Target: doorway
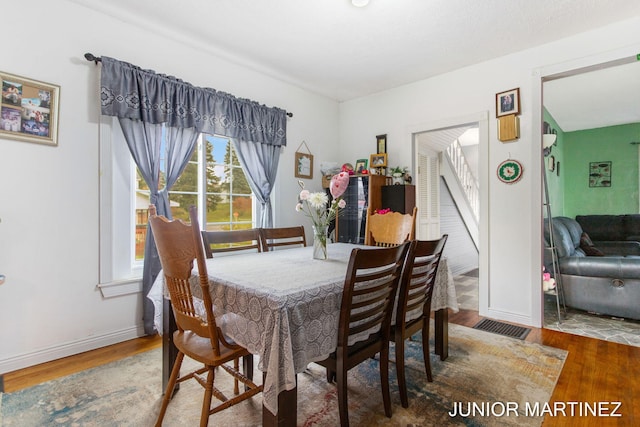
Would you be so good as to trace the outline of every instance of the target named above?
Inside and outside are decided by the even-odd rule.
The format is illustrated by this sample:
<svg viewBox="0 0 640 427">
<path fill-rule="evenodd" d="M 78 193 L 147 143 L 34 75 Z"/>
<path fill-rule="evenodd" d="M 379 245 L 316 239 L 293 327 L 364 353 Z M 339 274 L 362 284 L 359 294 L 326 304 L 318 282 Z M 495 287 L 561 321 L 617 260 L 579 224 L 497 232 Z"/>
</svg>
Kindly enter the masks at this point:
<svg viewBox="0 0 640 427">
<path fill-rule="evenodd" d="M 618 207 L 612 202 L 616 188 L 608 189 L 609 201 L 596 209 L 587 202 L 594 201 L 594 190 L 585 185 L 577 186 L 580 170 L 588 167 L 588 159 L 576 157 L 577 144 L 584 140 L 586 145 L 590 132 L 606 134 L 607 129 L 640 123 L 640 102 L 636 96 L 640 91 L 640 66 L 635 55 L 616 58 L 598 58 L 590 63 L 564 70 L 553 70 L 542 76 L 541 80 L 543 129 L 553 128 L 558 136 L 558 141 L 543 160 L 543 168 L 548 184 L 552 216 L 566 216 L 574 219 L 575 215 L 640 213 L 637 193 L 640 182 L 636 182 L 635 190 L 626 192 L 626 197 L 635 192 L 636 201 L 626 208 Z M 599 315 L 568 307 L 566 314 L 559 323 L 554 298 L 543 294 L 543 327 L 586 336 L 634 345 L 640 342 L 640 322 L 629 320 L 624 321 L 608 316 Z M 618 151 L 609 140 L 609 146 L 604 148 L 602 158 L 592 154 L 593 160 L 604 160 L 612 151 Z M 594 153 L 597 149 L 592 142 L 578 151 Z M 638 169 L 640 151 L 634 151 Z M 558 171 L 558 162 L 562 166 Z"/>
<path fill-rule="evenodd" d="M 487 283 L 479 272 L 486 271 L 487 265 L 482 266 L 480 231 L 480 225 L 477 218 L 474 219 L 468 202 L 464 199 L 464 191 L 454 175 L 446 152 L 448 147 L 457 142 L 463 151 L 473 175 L 480 182 L 482 178 L 481 172 L 484 168 L 483 162 L 486 156 L 488 136 L 486 114 L 473 116 L 473 121 L 466 118 L 451 121 L 445 124 L 435 124 L 418 127 L 411 133 L 413 148 L 413 168 L 415 172 L 416 198 L 418 217 L 416 234 L 419 239 L 437 239 L 443 234 L 450 235 L 443 254 L 450 259 L 449 265 L 456 283 L 456 290 L 460 308 L 480 311 L 482 298 L 480 294 L 488 295 Z M 482 185 L 478 184 L 480 200 L 482 198 Z M 459 282 L 464 282 L 459 289 Z"/>
</svg>

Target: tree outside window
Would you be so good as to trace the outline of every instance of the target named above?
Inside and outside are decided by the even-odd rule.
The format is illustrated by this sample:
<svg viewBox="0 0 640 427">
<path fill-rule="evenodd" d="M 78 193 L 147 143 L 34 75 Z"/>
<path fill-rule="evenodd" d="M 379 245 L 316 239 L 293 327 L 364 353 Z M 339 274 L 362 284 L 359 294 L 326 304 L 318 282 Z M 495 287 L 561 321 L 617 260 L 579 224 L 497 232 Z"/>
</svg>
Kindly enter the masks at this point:
<svg viewBox="0 0 640 427">
<path fill-rule="evenodd" d="M 173 218 L 189 222 L 188 208 L 195 204 L 201 212 L 201 217 L 206 219 L 203 227 L 210 231 L 219 230 L 230 230 L 250 228 L 254 227 L 253 210 L 253 197 L 250 187 L 230 141 L 226 138 L 203 134 L 188 164 L 168 194 Z M 135 244 L 136 260 L 142 260 L 144 255 L 144 244 L 146 237 L 149 194 L 148 188 L 138 171 L 137 178 L 136 229 Z M 160 187 L 165 186 L 166 161 L 161 160 Z"/>
</svg>

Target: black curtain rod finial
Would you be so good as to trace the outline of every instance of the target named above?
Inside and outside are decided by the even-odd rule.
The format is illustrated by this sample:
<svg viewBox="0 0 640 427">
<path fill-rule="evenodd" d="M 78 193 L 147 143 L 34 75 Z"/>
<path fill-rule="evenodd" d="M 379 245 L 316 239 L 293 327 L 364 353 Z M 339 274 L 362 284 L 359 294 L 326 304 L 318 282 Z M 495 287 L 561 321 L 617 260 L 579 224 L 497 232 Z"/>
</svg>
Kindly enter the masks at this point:
<svg viewBox="0 0 640 427">
<path fill-rule="evenodd" d="M 90 53 L 85 53 L 85 55 L 84 56 L 87 61 L 94 61 L 97 66 L 98 62 L 101 62 L 101 58 L 99 57 L 97 57 Z"/>
</svg>

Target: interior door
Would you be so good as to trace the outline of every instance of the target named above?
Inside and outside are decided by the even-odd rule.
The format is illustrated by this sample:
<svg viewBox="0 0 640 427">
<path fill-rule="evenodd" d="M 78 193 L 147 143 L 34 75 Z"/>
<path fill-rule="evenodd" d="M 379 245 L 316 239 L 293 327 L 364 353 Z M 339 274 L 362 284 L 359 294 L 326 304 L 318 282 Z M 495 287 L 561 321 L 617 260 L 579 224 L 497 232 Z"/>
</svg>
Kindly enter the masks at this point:
<svg viewBox="0 0 640 427">
<path fill-rule="evenodd" d="M 439 187 L 440 165 L 438 153 L 430 149 L 423 147 L 418 144 L 418 151 L 417 155 L 418 163 L 417 183 L 416 184 L 418 212 L 417 237 L 421 240 L 431 240 L 440 238 L 440 198 Z"/>
</svg>

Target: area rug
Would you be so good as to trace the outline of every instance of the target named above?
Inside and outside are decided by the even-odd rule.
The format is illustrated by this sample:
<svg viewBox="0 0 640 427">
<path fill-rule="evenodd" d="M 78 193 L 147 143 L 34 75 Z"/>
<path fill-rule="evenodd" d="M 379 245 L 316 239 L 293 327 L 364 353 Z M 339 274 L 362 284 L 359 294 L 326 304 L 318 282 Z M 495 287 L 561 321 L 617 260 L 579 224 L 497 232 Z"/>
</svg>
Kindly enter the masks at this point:
<svg viewBox="0 0 640 427">
<path fill-rule="evenodd" d="M 351 426 L 370 426 L 374 425 L 416 427 L 451 425 L 468 426 L 540 426 L 542 418 L 526 410 L 542 406 L 549 400 L 566 357 L 565 351 L 456 325 L 450 325 L 449 356 L 444 362 L 432 354 L 431 360 L 434 382 L 426 382 L 420 342 L 406 342 L 409 409 L 401 408 L 393 362 L 390 369 L 393 416 L 389 419 L 384 416 L 379 380 L 378 361 L 371 359 L 350 371 L 348 397 Z M 12 393 L 0 394 L 0 426 L 152 426 L 161 400 L 161 353 L 158 349 Z M 298 375 L 298 426 L 337 426 L 339 422 L 335 386 L 327 383 L 324 369 L 311 363 L 306 371 Z M 203 389 L 192 381 L 183 384 L 171 403 L 164 421 L 164 426 L 189 426 L 198 424 Z M 212 416 L 209 425 L 256 426 L 261 424 L 261 398 L 260 395 Z M 223 385 L 232 383 L 222 372 L 215 381 L 224 380 Z"/>
</svg>

